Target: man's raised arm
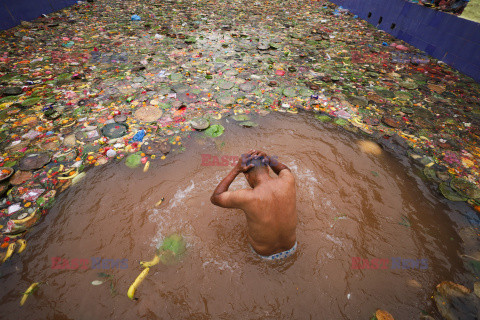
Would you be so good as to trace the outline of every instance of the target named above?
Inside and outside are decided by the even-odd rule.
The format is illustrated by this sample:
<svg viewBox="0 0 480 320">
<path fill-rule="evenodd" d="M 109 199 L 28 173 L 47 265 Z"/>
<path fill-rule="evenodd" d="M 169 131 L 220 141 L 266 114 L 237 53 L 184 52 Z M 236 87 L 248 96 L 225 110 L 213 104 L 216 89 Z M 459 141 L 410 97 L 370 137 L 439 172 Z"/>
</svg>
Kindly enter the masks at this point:
<svg viewBox="0 0 480 320">
<path fill-rule="evenodd" d="M 213 204 L 221 207 L 228 208 L 237 208 L 240 206 L 241 202 L 244 197 L 245 190 L 240 190 L 231 192 L 227 190 L 231 184 L 238 174 L 248 171 L 249 169 L 253 167 L 253 164 L 246 166 L 247 161 L 248 161 L 252 154 L 250 152 L 245 155 L 241 156 L 236 165 L 228 174 L 218 185 L 215 189 L 210 199 Z"/>
</svg>

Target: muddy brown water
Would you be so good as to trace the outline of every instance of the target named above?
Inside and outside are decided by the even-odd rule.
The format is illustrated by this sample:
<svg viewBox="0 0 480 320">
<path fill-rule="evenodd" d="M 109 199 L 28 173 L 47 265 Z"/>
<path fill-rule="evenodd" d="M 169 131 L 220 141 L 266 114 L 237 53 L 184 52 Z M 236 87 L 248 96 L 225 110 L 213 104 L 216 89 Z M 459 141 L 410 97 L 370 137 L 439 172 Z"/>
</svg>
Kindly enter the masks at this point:
<svg viewBox="0 0 480 320">
<path fill-rule="evenodd" d="M 457 230 L 464 221 L 462 208 L 453 207 L 429 189 L 422 180 L 411 175 L 413 170 L 385 151 L 376 156 L 363 153 L 357 144 L 357 137 L 341 129 L 320 123 L 308 114 L 291 115 L 275 114 L 257 120 L 261 125 L 256 128 L 242 128 L 227 119 L 225 134 L 216 139 L 206 138 L 200 133 L 193 133 L 183 152 L 152 163 L 149 172 L 143 173 L 142 168 L 129 169 L 121 162 L 91 169 L 84 180 L 60 195 L 55 206 L 45 218 L 27 237 L 27 250 L 2 267 L 0 302 L 2 318 L 17 319 L 343 319 L 368 319 L 377 308 L 387 309 L 398 319 L 417 319 L 422 310 L 432 310 L 431 295 L 436 284 L 443 280 L 462 281 L 465 273 L 457 253 L 462 250 Z M 247 246 L 245 215 L 240 211 L 215 207 L 208 201 L 212 191 L 232 167 L 202 165 L 202 154 L 237 156 L 251 148 L 264 150 L 289 166 L 296 176 L 298 212 L 298 252 L 283 262 L 269 263 L 257 259 Z M 139 260 L 150 260 L 160 240 L 173 232 L 181 233 L 188 242 L 187 254 L 176 266 L 154 266 L 137 291 L 138 301 L 131 301 L 125 296 L 129 286 L 141 271 Z M 101 257 L 107 259 L 127 259 L 128 268 L 60 270 L 50 268 L 52 257 L 86 259 Z M 428 269 L 392 269 L 391 260 L 385 269 L 352 269 L 352 257 L 368 259 L 427 259 Z M 108 283 L 97 286 L 90 284 L 100 271 L 113 275 L 118 295 L 112 296 Z M 23 308 L 19 307 L 20 294 L 33 282 L 44 282 Z M 232 185 L 233 189 L 247 187 L 245 179 L 239 175 Z M 153 207 L 163 196 L 165 200 L 158 209 Z"/>
</svg>

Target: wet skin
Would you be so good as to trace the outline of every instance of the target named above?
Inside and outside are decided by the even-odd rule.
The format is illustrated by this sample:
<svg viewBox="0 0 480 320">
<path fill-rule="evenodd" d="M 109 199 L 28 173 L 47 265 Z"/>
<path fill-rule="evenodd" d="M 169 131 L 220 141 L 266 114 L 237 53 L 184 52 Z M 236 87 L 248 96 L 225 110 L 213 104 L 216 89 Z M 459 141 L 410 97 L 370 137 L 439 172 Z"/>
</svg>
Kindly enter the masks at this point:
<svg viewBox="0 0 480 320">
<path fill-rule="evenodd" d="M 233 208 L 242 209 L 246 216 L 248 228 L 248 240 L 252 247 L 258 254 L 266 256 L 292 249 L 296 241 L 296 227 L 297 223 L 295 179 L 289 168 L 275 159 L 269 157 L 262 151 L 251 150 L 240 158 L 237 164 L 219 184 L 214 191 L 211 197 L 211 202 L 215 205 L 225 208 Z M 240 173 L 244 174 L 251 188 L 233 191 L 228 191 L 229 186 Z M 277 177 L 271 177 L 268 172 L 270 167 Z M 250 164 L 253 159 L 255 164 Z"/>
</svg>

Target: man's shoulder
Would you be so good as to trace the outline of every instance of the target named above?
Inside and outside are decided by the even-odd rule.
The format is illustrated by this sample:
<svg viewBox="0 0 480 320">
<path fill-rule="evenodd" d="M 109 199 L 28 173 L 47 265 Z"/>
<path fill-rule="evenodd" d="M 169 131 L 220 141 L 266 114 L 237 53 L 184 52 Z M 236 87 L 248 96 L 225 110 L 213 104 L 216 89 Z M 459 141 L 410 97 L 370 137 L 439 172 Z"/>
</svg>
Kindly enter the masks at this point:
<svg viewBox="0 0 480 320">
<path fill-rule="evenodd" d="M 242 203 L 247 203 L 253 201 L 257 198 L 258 194 L 255 189 L 239 189 L 241 190 L 234 191 L 239 199 L 240 199 Z"/>
<path fill-rule="evenodd" d="M 294 180 L 294 176 L 290 169 L 286 168 L 282 170 L 279 173 L 278 177 L 285 180 Z"/>
</svg>

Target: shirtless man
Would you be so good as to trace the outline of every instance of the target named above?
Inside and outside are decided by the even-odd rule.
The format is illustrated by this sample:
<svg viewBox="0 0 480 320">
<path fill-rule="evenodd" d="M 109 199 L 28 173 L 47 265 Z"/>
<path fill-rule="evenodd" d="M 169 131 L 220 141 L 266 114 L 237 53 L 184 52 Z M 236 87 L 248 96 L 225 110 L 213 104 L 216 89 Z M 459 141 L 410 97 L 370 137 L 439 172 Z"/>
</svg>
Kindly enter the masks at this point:
<svg viewBox="0 0 480 320">
<path fill-rule="evenodd" d="M 211 202 L 215 205 L 225 208 L 235 208 L 242 209 L 246 216 L 248 227 L 248 240 L 254 252 L 264 259 L 271 260 L 286 258 L 295 252 L 297 246 L 296 237 L 297 214 L 296 209 L 296 196 L 295 179 L 289 168 L 274 158 L 268 156 L 262 151 L 252 150 L 241 157 L 236 165 L 224 179 L 218 184 L 211 197 Z M 239 173 L 244 173 L 245 177 L 252 189 L 245 189 L 234 191 L 228 191 L 229 186 Z M 269 174 L 269 166 L 278 177 L 273 178 Z"/>
</svg>

